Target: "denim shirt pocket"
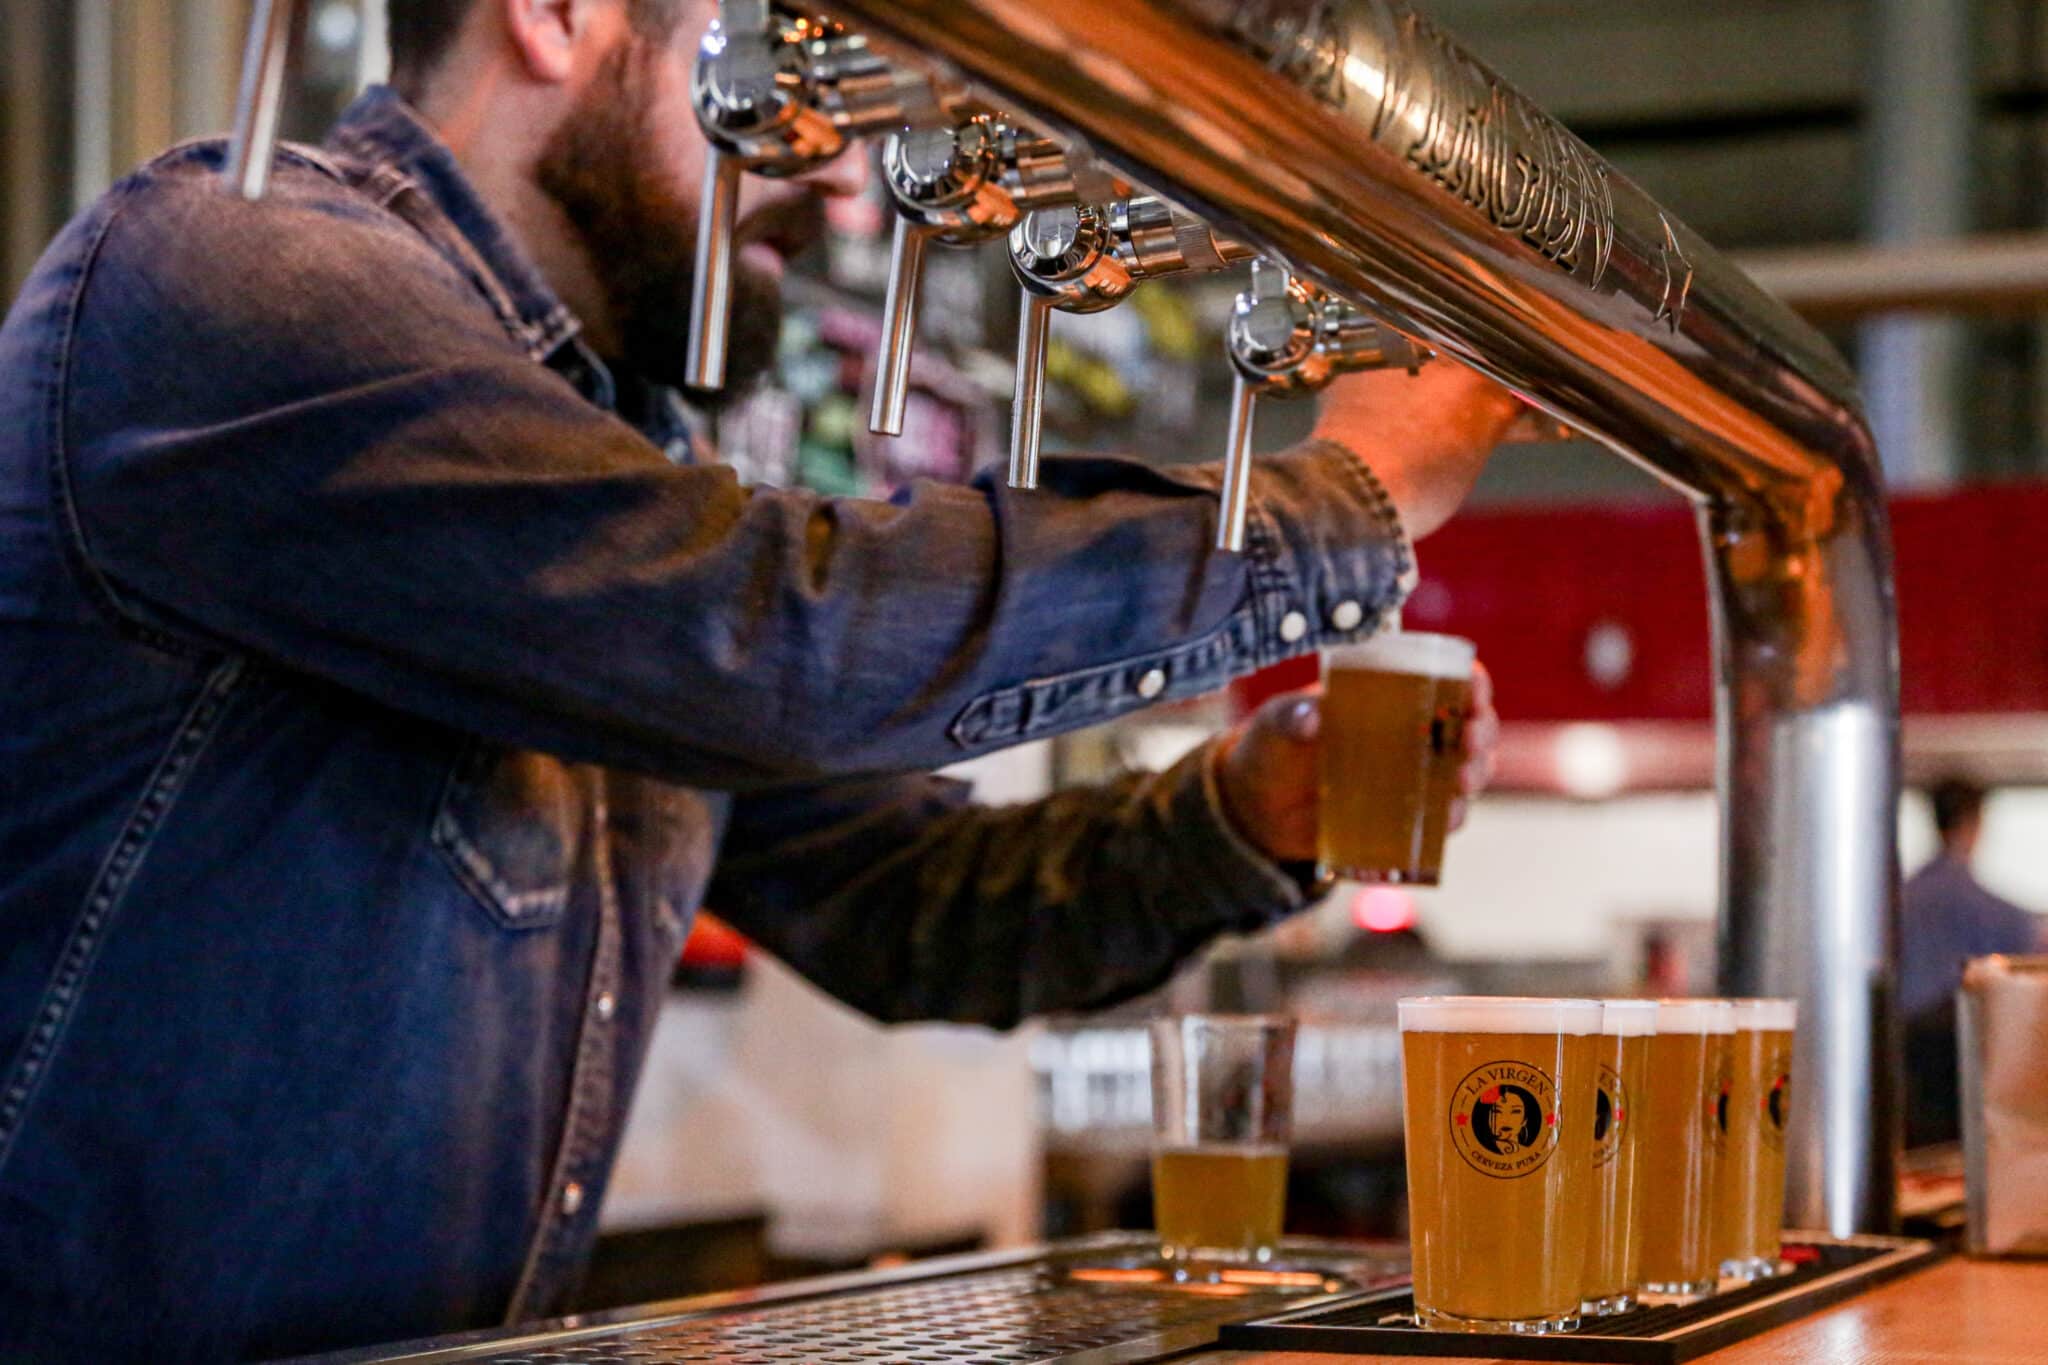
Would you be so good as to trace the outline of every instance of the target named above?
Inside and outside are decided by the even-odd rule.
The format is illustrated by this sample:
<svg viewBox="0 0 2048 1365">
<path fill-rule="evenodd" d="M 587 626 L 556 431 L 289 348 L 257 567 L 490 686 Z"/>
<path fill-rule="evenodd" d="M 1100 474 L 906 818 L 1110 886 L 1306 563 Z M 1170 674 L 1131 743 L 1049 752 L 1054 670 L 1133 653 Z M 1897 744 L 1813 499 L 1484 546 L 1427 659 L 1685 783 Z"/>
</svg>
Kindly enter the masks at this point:
<svg viewBox="0 0 2048 1365">
<path fill-rule="evenodd" d="M 1155 703 L 1192 697 L 1218 689 L 1256 655 L 1256 625 L 1248 613 L 1238 613 L 1217 630 L 1166 648 L 985 693 L 967 704 L 947 733 L 960 746 L 970 748 L 1018 742 L 1103 721 Z"/>
<path fill-rule="evenodd" d="M 571 878 L 587 826 L 588 802 L 573 768 L 549 756 L 471 739 L 453 765 L 433 821 L 432 842 L 451 872 L 494 922 L 504 928 L 523 931 L 549 927 L 560 920 L 568 904 Z"/>
</svg>

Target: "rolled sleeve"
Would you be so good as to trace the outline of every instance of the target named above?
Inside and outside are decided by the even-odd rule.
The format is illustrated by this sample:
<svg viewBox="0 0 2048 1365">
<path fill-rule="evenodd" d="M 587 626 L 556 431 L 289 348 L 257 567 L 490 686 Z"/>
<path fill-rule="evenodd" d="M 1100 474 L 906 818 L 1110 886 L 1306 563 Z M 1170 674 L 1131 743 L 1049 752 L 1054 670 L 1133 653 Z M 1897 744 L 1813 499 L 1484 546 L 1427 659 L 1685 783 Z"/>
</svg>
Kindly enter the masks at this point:
<svg viewBox="0 0 2048 1365">
<path fill-rule="evenodd" d="M 1361 462 L 1323 442 L 1261 460 L 1254 475 L 1249 554 L 1216 550 L 1219 470 L 1092 458 L 1047 460 L 1040 491 L 917 483 L 889 503 L 744 487 L 729 469 L 681 466 L 531 357 L 464 275 L 405 224 L 313 170 L 284 168 L 258 205 L 217 194 L 211 159 L 175 157 L 123 186 L 76 288 L 63 369 L 56 483 L 77 561 L 106 610 L 152 637 L 248 653 L 396 707 L 521 747 L 733 791 L 861 773 L 918 769 L 1219 688 L 1233 677 L 1324 644 L 1368 635 L 1401 600 L 1413 561 L 1389 502 Z"/>
</svg>

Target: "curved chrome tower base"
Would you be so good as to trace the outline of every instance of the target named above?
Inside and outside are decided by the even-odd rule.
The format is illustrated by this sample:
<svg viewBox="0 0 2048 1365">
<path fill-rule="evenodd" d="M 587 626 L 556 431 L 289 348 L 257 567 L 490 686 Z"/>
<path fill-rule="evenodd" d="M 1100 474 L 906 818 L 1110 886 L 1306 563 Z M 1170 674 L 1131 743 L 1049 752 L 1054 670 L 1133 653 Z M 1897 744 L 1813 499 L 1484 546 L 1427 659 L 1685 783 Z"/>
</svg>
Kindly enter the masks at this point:
<svg viewBox="0 0 2048 1365">
<path fill-rule="evenodd" d="M 1897 1156 L 1896 1049 L 1887 1023 L 1895 958 L 1896 655 L 1887 522 L 1875 457 L 1850 372 L 1825 341 L 1418 12 L 1388 0 L 828 0 L 831 12 L 943 60 L 1043 129 L 1072 131 L 1132 177 L 1428 343 L 1492 375 L 1566 422 L 1644 465 L 1699 504 L 1710 575 L 1719 678 L 1723 818 L 1721 980 L 1728 991 L 1796 995 L 1804 1002 L 1796 1082 L 1806 1097 L 1791 1143 L 1791 1221 L 1840 1233 L 1890 1227 Z"/>
</svg>

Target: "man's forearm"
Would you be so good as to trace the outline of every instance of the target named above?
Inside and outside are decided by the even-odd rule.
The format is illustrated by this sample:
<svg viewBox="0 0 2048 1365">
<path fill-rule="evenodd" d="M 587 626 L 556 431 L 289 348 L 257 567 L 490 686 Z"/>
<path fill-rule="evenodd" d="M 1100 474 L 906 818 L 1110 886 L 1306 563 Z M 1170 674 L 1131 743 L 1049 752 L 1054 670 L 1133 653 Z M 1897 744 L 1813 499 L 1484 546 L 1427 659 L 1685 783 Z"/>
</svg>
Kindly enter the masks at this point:
<svg viewBox="0 0 2048 1365">
<path fill-rule="evenodd" d="M 999 808 L 970 807 L 961 786 L 923 778 L 842 784 L 741 800 L 706 904 L 824 989 L 881 1020 L 939 1019 L 1006 1026 L 1040 1012 L 1101 1007 L 1163 983 L 1179 963 L 1221 932 L 1257 928 L 1300 907 L 1303 893 L 1293 877 L 1246 845 L 1221 813 L 1206 745 L 1167 771 L 1062 791 L 1035 802 Z"/>
</svg>

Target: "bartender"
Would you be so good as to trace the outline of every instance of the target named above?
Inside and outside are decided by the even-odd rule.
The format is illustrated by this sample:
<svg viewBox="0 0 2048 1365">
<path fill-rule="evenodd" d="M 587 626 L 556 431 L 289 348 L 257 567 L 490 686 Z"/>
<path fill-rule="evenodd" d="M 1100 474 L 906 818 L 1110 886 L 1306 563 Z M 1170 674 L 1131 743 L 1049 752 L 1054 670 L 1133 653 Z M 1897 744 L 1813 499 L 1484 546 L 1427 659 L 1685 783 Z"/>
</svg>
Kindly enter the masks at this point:
<svg viewBox="0 0 2048 1365">
<path fill-rule="evenodd" d="M 746 487 L 691 442 L 677 395 L 703 145 L 687 96 L 706 0 L 390 0 L 395 86 L 363 95 L 320 147 L 283 149 L 260 203 L 224 191 L 218 142 L 173 149 L 116 186 L 61 233 L 0 329 L 0 1229 L 0 1359 L 249 1359 L 508 1322 L 555 1309 L 582 1267 L 661 991 L 694 907 L 706 902 L 817 984 L 877 1018 L 1012 1023 L 1039 1010 L 1092 1008 L 1150 989 L 1218 932 L 1258 929 L 1305 904 L 1314 825 L 1314 701 L 1287 697 L 1167 771 L 986 810 L 929 768 L 1104 719 L 1375 629 L 1413 581 L 1410 544 L 1452 514 L 1517 404 L 1455 364 L 1345 381 L 1328 396 L 1313 440 L 1260 464 L 1245 555 L 1214 551 L 1218 471 L 1093 458 L 1048 461 L 1039 493 L 919 484 L 886 504 Z M 853 155 L 806 178 L 746 185 L 732 355 L 736 383 L 771 357 L 783 261 L 817 234 L 823 198 L 857 190 Z M 1495 724 L 1482 699 L 1464 786 L 1484 783 Z"/>
</svg>

